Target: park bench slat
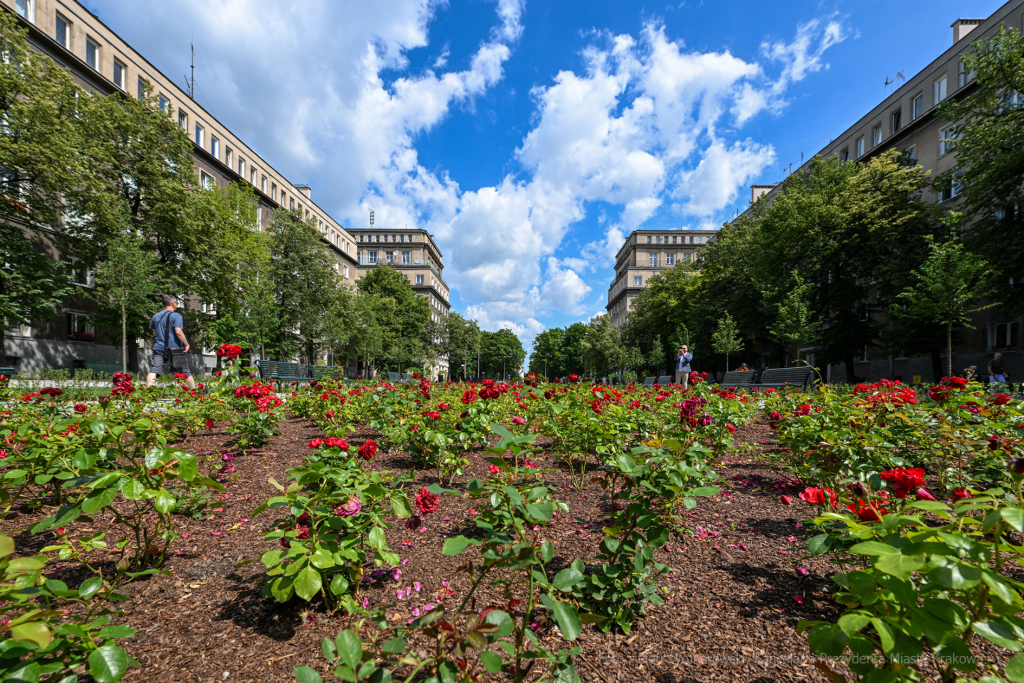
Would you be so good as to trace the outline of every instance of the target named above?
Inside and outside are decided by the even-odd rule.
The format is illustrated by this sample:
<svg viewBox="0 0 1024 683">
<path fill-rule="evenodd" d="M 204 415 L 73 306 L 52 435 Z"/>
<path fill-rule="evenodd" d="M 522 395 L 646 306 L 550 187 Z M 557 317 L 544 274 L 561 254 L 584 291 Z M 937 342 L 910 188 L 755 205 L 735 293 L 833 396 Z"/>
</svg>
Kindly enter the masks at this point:
<svg viewBox="0 0 1024 683">
<path fill-rule="evenodd" d="M 722 380 L 718 385 L 722 387 L 748 387 L 753 385 L 756 377 L 756 371 L 727 371 L 724 375 Z"/>
<path fill-rule="evenodd" d="M 314 378 L 301 375 L 300 365 L 298 363 L 277 361 L 262 360 L 258 360 L 257 365 L 261 379 L 265 381 L 270 380 L 276 382 L 279 389 L 282 382 L 312 382 Z"/>
<path fill-rule="evenodd" d="M 644 379 L 643 386 L 648 387 L 653 386 L 655 382 L 656 377 L 650 376 L 652 377 L 647 377 Z"/>
<path fill-rule="evenodd" d="M 666 385 L 672 383 L 674 378 L 672 375 L 665 375 L 659 376 L 657 384 Z"/>
</svg>

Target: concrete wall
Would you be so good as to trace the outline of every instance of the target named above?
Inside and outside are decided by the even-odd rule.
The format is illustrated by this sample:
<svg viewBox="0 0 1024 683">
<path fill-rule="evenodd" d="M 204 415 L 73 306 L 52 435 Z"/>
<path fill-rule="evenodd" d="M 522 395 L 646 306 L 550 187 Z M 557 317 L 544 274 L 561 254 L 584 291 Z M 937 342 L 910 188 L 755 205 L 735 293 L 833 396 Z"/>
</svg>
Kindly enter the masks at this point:
<svg viewBox="0 0 1024 683">
<path fill-rule="evenodd" d="M 20 373 L 35 372 L 44 369 L 68 369 L 73 368 L 76 360 L 99 363 L 121 363 L 121 350 L 119 346 L 54 340 L 8 337 L 5 344 L 6 355 L 20 357 L 18 368 Z M 208 374 L 216 365 L 216 355 L 190 354 L 189 359 L 190 370 L 194 375 Z M 140 369 L 143 374 L 150 370 L 152 359 L 152 351 L 147 349 L 139 349 L 138 354 Z"/>
</svg>

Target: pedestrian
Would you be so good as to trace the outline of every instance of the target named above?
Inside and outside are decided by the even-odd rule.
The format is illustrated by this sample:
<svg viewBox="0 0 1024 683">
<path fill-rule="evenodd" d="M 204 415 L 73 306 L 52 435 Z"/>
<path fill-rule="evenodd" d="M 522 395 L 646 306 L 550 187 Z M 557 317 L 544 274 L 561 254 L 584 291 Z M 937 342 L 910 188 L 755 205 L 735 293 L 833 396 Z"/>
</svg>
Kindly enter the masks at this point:
<svg viewBox="0 0 1024 683">
<path fill-rule="evenodd" d="M 172 351 L 187 353 L 191 347 L 183 331 L 183 319 L 180 313 L 177 313 L 178 301 L 175 296 L 166 294 L 161 297 L 165 308 L 153 316 L 149 328 L 154 330 L 155 338 L 153 349 L 153 359 L 150 371 L 147 376 L 147 386 L 153 386 L 156 380 L 157 375 L 181 373 L 187 375 L 186 384 L 191 389 L 195 390 L 195 382 L 187 366 L 182 369 L 174 369 L 172 362 Z M 176 343 L 174 337 L 180 342 L 181 346 Z"/>
<path fill-rule="evenodd" d="M 997 352 L 989 363 L 988 368 L 990 383 L 1005 383 L 1007 380 L 1001 353 Z"/>
<path fill-rule="evenodd" d="M 744 362 L 738 367 L 737 371 L 749 371 L 749 369 L 746 363 Z"/>
<path fill-rule="evenodd" d="M 688 388 L 688 381 L 691 370 L 690 365 L 693 355 L 688 352 L 688 348 L 685 344 L 680 347 L 676 358 L 675 379 L 675 383 L 685 388 Z"/>
</svg>

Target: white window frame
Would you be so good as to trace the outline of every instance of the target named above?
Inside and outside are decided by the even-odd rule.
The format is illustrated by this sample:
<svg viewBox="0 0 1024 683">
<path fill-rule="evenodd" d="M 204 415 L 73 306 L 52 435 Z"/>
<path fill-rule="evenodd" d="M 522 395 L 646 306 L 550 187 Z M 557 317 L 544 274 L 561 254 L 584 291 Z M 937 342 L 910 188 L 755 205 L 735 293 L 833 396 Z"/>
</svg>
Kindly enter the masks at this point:
<svg viewBox="0 0 1024 683">
<path fill-rule="evenodd" d="M 959 61 L 958 78 L 958 87 L 962 88 L 973 81 L 976 76 L 976 71 L 966 72 L 966 64 L 962 59 Z"/>
<path fill-rule="evenodd" d="M 411 261 L 411 252 L 407 251 L 402 251 L 402 265 L 409 265 Z"/>
<path fill-rule="evenodd" d="M 74 311 L 67 312 L 71 319 L 71 330 L 68 334 L 69 341 L 76 341 L 79 343 L 95 343 L 91 342 L 80 341 L 71 339 L 71 335 L 77 332 L 93 335 L 95 342 L 96 332 L 95 324 L 91 322 L 92 317 L 85 313 Z M 79 318 L 85 321 L 82 330 L 77 330 Z"/>
<path fill-rule="evenodd" d="M 233 167 L 234 158 L 234 154 L 232 149 L 228 147 L 225 147 L 225 165 L 229 168 Z"/>
<path fill-rule="evenodd" d="M 876 147 L 880 145 L 882 141 L 882 124 L 880 123 L 872 128 L 872 148 Z"/>
<path fill-rule="evenodd" d="M 245 177 L 245 159 L 239 156 L 238 163 L 238 174 L 244 181 Z"/>
<path fill-rule="evenodd" d="M 266 176 L 261 174 L 261 185 L 260 185 L 262 193 L 265 195 L 267 194 L 267 183 L 268 181 Z"/>
<path fill-rule="evenodd" d="M 649 254 L 649 267 L 654 268 L 658 267 L 658 254 Z"/>
<path fill-rule="evenodd" d="M 946 75 L 944 75 L 933 81 L 933 107 L 948 98 L 948 79 Z"/>
<path fill-rule="evenodd" d="M 186 131 L 188 130 L 188 114 L 185 112 L 179 109 L 178 118 L 178 123 L 180 128 Z"/>
<path fill-rule="evenodd" d="M 100 45 L 89 36 L 86 36 L 86 63 L 93 69 L 98 71 L 98 67 L 100 60 Z M 92 62 L 90 63 L 89 58 L 90 46 L 92 49 Z"/>
<path fill-rule="evenodd" d="M 890 115 L 890 124 L 891 134 L 894 134 L 903 128 L 902 119 L 902 108 L 893 111 Z"/>
<path fill-rule="evenodd" d="M 669 253 L 667 254 L 666 255 L 666 266 L 671 266 L 675 264 L 675 254 L 673 253 Z"/>
<path fill-rule="evenodd" d="M 347 264 L 343 266 L 343 275 L 345 279 L 349 279 L 350 273 L 349 267 Z"/>
<path fill-rule="evenodd" d="M 80 259 L 75 258 L 71 258 L 71 271 L 70 275 L 71 283 L 77 286 L 91 289 L 95 287 L 95 275 L 93 270 L 88 268 L 82 269 L 77 268 L 76 265 Z M 78 282 L 79 275 L 84 269 L 84 282 Z"/>
<path fill-rule="evenodd" d="M 634 276 L 633 281 L 633 286 L 636 287 L 642 286 L 643 280 L 642 276 Z"/>
<path fill-rule="evenodd" d="M 71 22 L 60 13 L 55 13 L 55 37 L 58 43 L 59 44 L 66 49 L 71 50 Z M 64 24 L 63 36 L 59 36 L 59 26 L 60 22 Z"/>
<path fill-rule="evenodd" d="M 200 147 L 204 147 L 205 143 L 205 128 L 200 123 L 196 122 L 195 127 L 195 144 Z"/>
<path fill-rule="evenodd" d="M 921 91 L 911 99 L 911 121 L 915 120 L 924 114 L 923 91 Z"/>
<path fill-rule="evenodd" d="M 939 131 L 939 157 L 945 156 L 950 150 L 950 146 L 949 141 L 952 140 L 951 132 L 952 128 L 946 128 Z"/>
<path fill-rule="evenodd" d="M 866 137 L 862 136 L 857 139 L 856 144 L 857 158 L 864 156 L 865 152 L 865 138 Z"/>
<path fill-rule="evenodd" d="M 210 151 L 212 156 L 219 159 L 219 138 L 211 132 L 211 146 Z"/>
<path fill-rule="evenodd" d="M 126 91 L 126 73 L 127 69 L 125 64 L 116 58 L 112 59 L 112 80 L 117 87 L 123 91 Z"/>
<path fill-rule="evenodd" d="M 35 24 L 35 0 L 15 0 L 15 10 L 17 14 L 25 19 L 30 23 Z"/>
<path fill-rule="evenodd" d="M 423 275 L 416 275 L 415 278 L 415 284 L 420 285 L 421 285 L 425 284 Z"/>
<path fill-rule="evenodd" d="M 1015 349 L 1020 348 L 1021 318 L 1000 322 L 996 321 L 988 323 L 988 341 L 987 348 L 996 350 Z M 1010 345 L 1013 339 L 1012 328 L 1011 326 L 1015 326 L 1017 331 L 1017 345 Z M 998 329 L 1001 325 L 1005 328 L 1005 333 L 1002 340 L 999 339 Z"/>
<path fill-rule="evenodd" d="M 213 177 L 204 171 L 200 171 L 200 178 L 201 184 L 204 189 L 211 190 L 216 187 L 215 181 Z"/>
</svg>

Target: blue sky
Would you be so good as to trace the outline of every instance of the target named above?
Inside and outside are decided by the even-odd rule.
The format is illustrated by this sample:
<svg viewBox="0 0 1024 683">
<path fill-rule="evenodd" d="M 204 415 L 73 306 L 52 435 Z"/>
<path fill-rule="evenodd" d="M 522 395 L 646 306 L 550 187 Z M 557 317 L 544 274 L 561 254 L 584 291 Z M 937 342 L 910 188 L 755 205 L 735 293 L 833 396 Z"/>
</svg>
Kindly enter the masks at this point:
<svg viewBox="0 0 1024 683">
<path fill-rule="evenodd" d="M 669 4 L 596 0 L 581 2 L 521 0 L 381 1 L 374 2 L 223 0 L 86 0 L 99 17 L 170 76 L 188 72 L 190 41 L 196 43 L 197 100 L 294 182 L 311 184 L 314 200 L 344 225 L 366 226 L 371 205 L 381 228 L 414 224 L 430 229 L 442 248 L 453 309 L 479 320 L 485 329 L 512 328 L 527 345 L 545 327 L 565 325 L 603 312 L 615 253 L 630 230 L 642 227 L 682 229 L 716 227 L 749 201 L 749 184 L 780 181 L 788 164 L 812 155 L 886 96 L 885 77 L 912 76 L 952 44 L 951 23 L 959 17 L 986 17 L 1002 4 L 989 0 L 909 2 L 852 1 L 767 3 L 726 0 Z"/>
</svg>

